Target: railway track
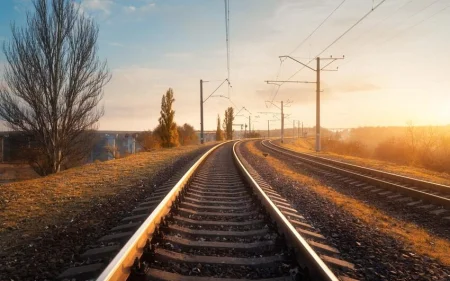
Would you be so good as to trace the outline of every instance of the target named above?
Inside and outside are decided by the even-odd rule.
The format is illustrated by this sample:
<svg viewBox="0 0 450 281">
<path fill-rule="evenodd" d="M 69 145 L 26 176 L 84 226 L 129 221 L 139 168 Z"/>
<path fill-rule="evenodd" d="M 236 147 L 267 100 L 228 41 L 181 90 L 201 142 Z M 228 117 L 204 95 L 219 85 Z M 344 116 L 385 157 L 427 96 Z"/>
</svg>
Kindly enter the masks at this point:
<svg viewBox="0 0 450 281">
<path fill-rule="evenodd" d="M 450 186 L 443 185 L 390 173 L 351 164 L 295 151 L 278 145 L 269 140 L 264 140 L 260 143 L 265 147 L 277 153 L 287 156 L 300 162 L 308 164 L 323 170 L 327 176 L 332 177 L 368 191 L 375 192 L 386 196 L 391 200 L 397 200 L 400 202 L 404 202 L 409 206 L 419 206 L 424 209 L 431 210 L 430 213 L 437 215 L 448 215 L 447 211 L 450 210 Z"/>
<path fill-rule="evenodd" d="M 267 185 L 259 186 L 260 179 L 251 175 L 239 159 L 234 149 L 233 143 L 226 143 L 211 150 L 198 160 L 151 212 L 146 219 L 101 273 L 96 280 L 202 280 L 207 281 L 259 280 L 355 280 L 345 276 L 353 269 L 353 265 L 339 259 L 339 253 L 336 249 L 325 244 L 324 239 L 289 203 Z M 93 279 L 97 276 L 79 278 L 63 273 L 60 279 L 78 280 Z M 117 227 L 116 229 L 126 228 L 128 223 Z M 73 273 L 78 269 L 68 269 Z M 329 267 L 340 270 L 331 271 Z M 333 272 L 340 274 L 339 279 Z"/>
</svg>

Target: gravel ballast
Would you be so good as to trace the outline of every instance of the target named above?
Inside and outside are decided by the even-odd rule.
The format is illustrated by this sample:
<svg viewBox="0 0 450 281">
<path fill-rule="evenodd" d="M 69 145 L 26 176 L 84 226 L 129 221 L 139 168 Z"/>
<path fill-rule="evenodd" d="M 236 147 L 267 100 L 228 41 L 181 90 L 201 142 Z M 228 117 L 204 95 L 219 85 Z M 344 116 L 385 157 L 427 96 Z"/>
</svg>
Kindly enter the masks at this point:
<svg viewBox="0 0 450 281">
<path fill-rule="evenodd" d="M 391 236 L 384 233 L 372 226 L 364 224 L 360 220 L 307 187 L 276 172 L 274 168 L 268 165 L 262 156 L 256 156 L 249 152 L 247 146 L 241 146 L 241 152 L 247 160 L 272 187 L 276 189 L 290 201 L 300 213 L 313 223 L 327 239 L 329 245 L 332 245 L 338 249 L 344 259 L 355 264 L 359 275 L 362 280 L 450 280 L 450 268 L 445 266 L 430 258 L 413 252 L 408 247 Z M 268 152 L 270 156 L 289 164 L 290 169 L 300 169 L 289 162 L 286 158 L 264 148 L 257 142 L 256 147 L 262 152 Z"/>
</svg>

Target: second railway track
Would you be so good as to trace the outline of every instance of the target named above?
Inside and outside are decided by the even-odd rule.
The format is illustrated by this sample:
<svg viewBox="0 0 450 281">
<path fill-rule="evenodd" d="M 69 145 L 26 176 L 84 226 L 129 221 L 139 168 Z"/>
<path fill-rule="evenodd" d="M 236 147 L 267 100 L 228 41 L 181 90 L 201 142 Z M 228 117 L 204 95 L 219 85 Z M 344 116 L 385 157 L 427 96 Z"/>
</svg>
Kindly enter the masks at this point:
<svg viewBox="0 0 450 281">
<path fill-rule="evenodd" d="M 265 140 L 261 142 L 263 146 L 271 150 L 310 165 L 314 166 L 327 172 L 329 176 L 334 176 L 338 179 L 340 179 L 355 183 L 358 187 L 366 189 L 371 189 L 377 192 L 381 192 L 393 200 L 403 200 L 408 199 L 401 195 L 405 195 L 410 197 L 414 200 L 406 204 L 413 206 L 419 204 L 430 204 L 426 207 L 431 209 L 436 215 L 441 214 L 446 214 L 446 210 L 450 210 L 450 187 L 443 185 L 412 178 L 390 173 L 355 165 L 295 151 L 275 144 L 271 141 Z M 382 189 L 388 190 L 383 193 Z"/>
</svg>

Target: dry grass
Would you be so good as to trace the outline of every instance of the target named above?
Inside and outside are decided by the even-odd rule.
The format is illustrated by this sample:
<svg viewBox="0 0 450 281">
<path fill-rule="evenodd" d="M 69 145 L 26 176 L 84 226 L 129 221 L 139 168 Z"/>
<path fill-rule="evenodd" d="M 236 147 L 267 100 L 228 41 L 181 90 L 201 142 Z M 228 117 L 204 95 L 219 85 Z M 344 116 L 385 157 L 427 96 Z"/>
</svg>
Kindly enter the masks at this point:
<svg viewBox="0 0 450 281">
<path fill-rule="evenodd" d="M 28 164 L 2 163 L 0 165 L 0 182 L 11 182 L 31 179 L 38 178 L 39 176 Z"/>
<path fill-rule="evenodd" d="M 3 234 L 9 230 L 20 229 L 21 233 L 25 235 L 35 233 L 36 229 L 53 224 L 57 224 L 61 213 L 70 213 L 74 216 L 82 211 L 84 207 L 88 207 L 91 200 L 104 200 L 117 193 L 122 189 L 136 185 L 148 178 L 165 164 L 172 162 L 182 155 L 200 149 L 200 145 L 193 145 L 170 149 L 162 149 L 151 152 L 143 152 L 121 159 L 104 162 L 94 163 L 70 169 L 57 174 L 41 178 L 5 184 L 0 185 L 0 241 Z"/>
<path fill-rule="evenodd" d="M 450 175 L 446 173 L 441 173 L 422 168 L 415 167 L 396 164 L 391 162 L 372 159 L 351 156 L 327 152 L 314 153 L 314 139 L 299 139 L 297 140 L 288 140 L 284 143 L 282 145 L 288 148 L 299 152 L 310 153 L 331 159 L 345 162 L 366 167 L 410 177 L 416 178 L 446 185 L 450 185 Z M 278 140 L 276 144 L 280 144 Z"/>
<path fill-rule="evenodd" d="M 410 246 L 415 252 L 435 258 L 448 267 L 450 264 L 450 241 L 436 237 L 414 224 L 405 222 L 392 218 L 376 208 L 369 206 L 355 199 L 346 196 L 340 193 L 312 178 L 298 173 L 282 162 L 272 157 L 263 158 L 260 151 L 255 147 L 254 142 L 246 144 L 250 152 L 273 167 L 277 172 L 310 188 L 317 194 L 326 198 L 365 223 L 372 226 Z"/>
</svg>

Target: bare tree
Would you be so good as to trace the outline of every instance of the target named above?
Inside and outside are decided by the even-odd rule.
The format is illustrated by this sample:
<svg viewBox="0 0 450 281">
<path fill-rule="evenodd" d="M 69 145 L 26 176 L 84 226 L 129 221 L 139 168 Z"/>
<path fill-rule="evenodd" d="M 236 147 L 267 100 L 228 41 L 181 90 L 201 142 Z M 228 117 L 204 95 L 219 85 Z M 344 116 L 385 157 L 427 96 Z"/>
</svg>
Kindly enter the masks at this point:
<svg viewBox="0 0 450 281">
<path fill-rule="evenodd" d="M 35 12 L 27 14 L 27 27 L 19 28 L 12 24 L 12 40 L 2 46 L 8 64 L 5 68 L 4 80 L 6 85 L 0 91 L 0 117 L 7 121 L 10 127 L 32 137 L 39 146 L 38 150 L 43 154 L 40 158 L 41 174 L 58 173 L 62 164 L 89 152 L 93 146 L 86 145 L 86 138 L 93 139 L 95 134 L 88 133 L 96 129 L 97 122 L 104 112 L 98 105 L 103 95 L 102 90 L 110 78 L 106 62 L 101 62 L 97 55 L 98 26 L 89 18 L 85 16 L 68 0 L 34 0 Z"/>
</svg>

